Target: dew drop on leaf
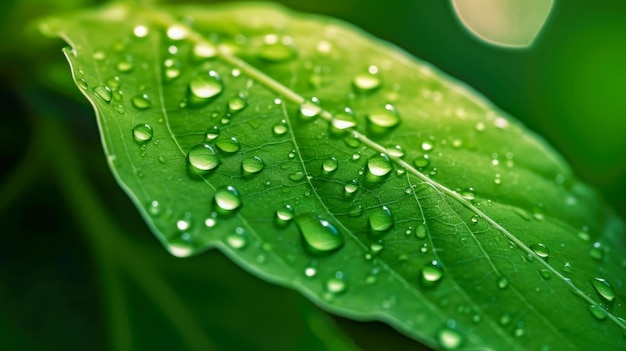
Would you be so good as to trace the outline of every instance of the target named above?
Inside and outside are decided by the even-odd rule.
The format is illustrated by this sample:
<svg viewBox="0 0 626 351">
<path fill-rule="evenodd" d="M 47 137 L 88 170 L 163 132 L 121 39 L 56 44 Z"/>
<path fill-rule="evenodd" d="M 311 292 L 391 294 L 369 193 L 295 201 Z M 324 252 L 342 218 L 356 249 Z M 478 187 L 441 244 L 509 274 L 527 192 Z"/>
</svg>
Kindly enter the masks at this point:
<svg viewBox="0 0 626 351">
<path fill-rule="evenodd" d="M 132 59 L 132 57 L 128 57 L 118 62 L 116 66 L 117 70 L 123 73 L 125 73 L 129 72 L 133 70 L 134 66 Z"/>
<path fill-rule="evenodd" d="M 370 252 L 375 255 L 377 254 L 384 249 L 384 248 L 383 244 L 379 242 L 375 242 L 375 243 L 370 244 Z"/>
<path fill-rule="evenodd" d="M 104 101 L 108 103 L 111 101 L 112 97 L 112 93 L 111 89 L 107 86 L 96 86 L 93 91 L 96 95 Z"/>
<path fill-rule="evenodd" d="M 425 154 L 421 156 L 420 156 L 415 159 L 414 158 L 413 164 L 418 170 L 422 170 L 427 167 L 428 167 L 430 163 L 430 159 L 429 155 Z"/>
<path fill-rule="evenodd" d="M 393 226 L 394 222 L 391 212 L 387 206 L 382 206 L 370 212 L 368 220 L 369 222 L 369 227 L 373 235 L 378 235 L 387 231 Z"/>
<path fill-rule="evenodd" d="M 214 169 L 220 164 L 220 160 L 214 149 L 210 145 L 206 144 L 198 144 L 191 149 L 188 154 L 188 158 L 189 164 L 197 170 L 202 171 L 209 171 Z"/>
<path fill-rule="evenodd" d="M 133 29 L 133 35 L 138 38 L 142 38 L 146 37 L 149 33 L 149 31 L 147 27 L 143 25 L 136 25 Z"/>
<path fill-rule="evenodd" d="M 610 283 L 604 278 L 594 277 L 591 281 L 592 285 L 601 297 L 608 302 L 612 302 L 615 298 L 615 293 Z"/>
<path fill-rule="evenodd" d="M 367 165 L 368 169 L 371 174 L 377 177 L 382 177 L 388 174 L 392 170 L 392 166 L 391 162 L 386 154 L 382 153 L 371 156 L 368 160 Z"/>
<path fill-rule="evenodd" d="M 148 204 L 147 209 L 148 213 L 152 216 L 155 217 L 159 215 L 160 215 L 161 211 L 160 205 L 158 201 L 154 200 Z"/>
<path fill-rule="evenodd" d="M 347 107 L 342 110 L 334 115 L 331 121 L 331 132 L 336 135 L 338 134 L 342 134 L 344 130 L 351 128 L 357 125 L 356 119 L 353 110 Z"/>
<path fill-rule="evenodd" d="M 509 283 L 508 279 L 502 276 L 499 276 L 497 280 L 497 285 L 499 289 L 504 289 L 508 288 L 509 284 Z"/>
<path fill-rule="evenodd" d="M 423 141 L 421 145 L 421 149 L 425 152 L 428 152 L 432 150 L 434 146 L 433 146 L 432 142 L 428 141 Z"/>
<path fill-rule="evenodd" d="M 441 265 L 437 260 L 433 260 L 422 268 L 420 276 L 420 281 L 423 286 L 428 288 L 433 287 L 440 282 L 443 276 L 443 269 Z"/>
<path fill-rule="evenodd" d="M 524 322 L 520 321 L 516 324 L 513 334 L 514 336 L 519 338 L 524 336 L 526 333 L 525 326 Z"/>
<path fill-rule="evenodd" d="M 211 141 L 216 139 L 220 136 L 221 132 L 220 128 L 217 126 L 213 126 L 206 132 L 205 137 L 207 141 Z"/>
<path fill-rule="evenodd" d="M 84 78 L 80 78 L 76 80 L 77 85 L 82 89 L 86 89 L 88 88 L 88 84 L 86 80 Z"/>
<path fill-rule="evenodd" d="M 305 276 L 310 278 L 314 277 L 317 273 L 317 269 L 315 267 L 309 266 L 310 267 L 306 267 L 304 271 Z"/>
<path fill-rule="evenodd" d="M 467 189 L 462 191 L 460 194 L 463 198 L 467 200 L 472 201 L 475 199 L 475 190 L 471 187 Z"/>
<path fill-rule="evenodd" d="M 287 124 L 284 122 L 279 122 L 272 127 L 272 131 L 275 136 L 281 136 L 287 133 L 288 129 Z"/>
<path fill-rule="evenodd" d="M 172 40 L 176 41 L 181 40 L 187 37 L 188 33 L 187 28 L 181 25 L 173 25 L 168 28 L 167 29 L 166 34 L 169 39 Z"/>
<path fill-rule="evenodd" d="M 232 138 L 223 139 L 219 139 L 215 144 L 217 148 L 221 151 L 225 153 L 235 153 L 239 151 L 241 147 L 239 141 L 234 137 L 230 137 Z"/>
<path fill-rule="evenodd" d="M 140 110 L 148 109 L 151 105 L 149 97 L 147 94 L 140 94 L 142 95 L 137 95 L 132 98 L 131 101 L 134 107 Z"/>
<path fill-rule="evenodd" d="M 152 127 L 148 124 L 143 123 L 135 126 L 132 130 L 133 137 L 134 141 L 138 144 L 142 144 L 146 143 L 152 139 L 153 137 L 153 131 Z"/>
<path fill-rule="evenodd" d="M 459 330 L 458 323 L 454 320 L 448 320 L 443 327 L 442 327 L 437 331 L 436 336 L 437 341 L 441 347 L 445 350 L 454 350 L 459 348 L 462 344 L 464 340 L 463 336 Z"/>
<path fill-rule="evenodd" d="M 238 192 L 233 186 L 224 186 L 226 187 L 221 187 L 215 192 L 214 199 L 215 203 L 219 209 L 224 211 L 228 213 L 237 210 L 242 205 L 242 201 Z"/>
<path fill-rule="evenodd" d="M 394 157 L 398 158 L 402 158 L 405 154 L 404 150 L 401 145 L 393 145 L 386 147 L 386 153 L 391 156 Z"/>
<path fill-rule="evenodd" d="M 306 100 L 300 105 L 299 110 L 299 114 L 303 120 L 309 120 L 314 118 L 318 116 L 322 110 L 319 104 L 319 100 L 314 97 L 310 100 Z"/>
<path fill-rule="evenodd" d="M 344 185 L 344 195 L 347 197 L 354 195 L 354 193 L 358 190 L 359 186 L 357 181 L 355 180 L 351 180 Z"/>
<path fill-rule="evenodd" d="M 293 45 L 291 36 L 279 36 L 275 34 L 269 34 L 264 37 L 263 44 L 258 55 L 261 59 L 271 62 L 282 62 L 290 60 L 296 56 L 297 52 Z"/>
<path fill-rule="evenodd" d="M 305 173 L 301 171 L 297 171 L 297 172 L 292 173 L 289 175 L 289 179 L 293 181 L 299 181 L 305 178 Z"/>
<path fill-rule="evenodd" d="M 167 82 L 169 82 L 179 77 L 181 73 L 181 68 L 182 64 L 181 64 L 180 60 L 179 60 L 175 58 L 169 58 L 164 61 L 164 72 L 163 70 L 164 77 Z"/>
<path fill-rule="evenodd" d="M 395 107 L 391 104 L 387 104 L 382 108 L 374 109 L 367 115 L 367 119 L 369 123 L 369 130 L 373 133 L 377 134 L 381 134 L 386 132 L 397 126 L 400 122 L 400 118 L 398 113 Z"/>
<path fill-rule="evenodd" d="M 333 224 L 312 214 L 303 214 L 295 217 L 295 222 L 299 230 L 306 248 L 313 253 L 326 253 L 334 251 L 340 248 L 344 245 L 344 238 L 339 232 Z"/>
<path fill-rule="evenodd" d="M 549 257 L 549 248 L 543 244 L 542 243 L 539 243 L 535 244 L 531 244 L 529 247 L 535 254 L 544 260 L 547 261 Z"/>
<path fill-rule="evenodd" d="M 542 278 L 547 280 L 551 278 L 552 276 L 552 272 L 550 270 L 546 269 L 541 269 L 540 272 L 540 276 L 541 274 Z"/>
<path fill-rule="evenodd" d="M 326 174 L 332 173 L 333 172 L 337 170 L 338 166 L 338 162 L 336 158 L 335 157 L 331 157 L 326 159 L 322 162 L 322 171 Z"/>
<path fill-rule="evenodd" d="M 247 239 L 245 231 L 242 227 L 239 227 L 235 229 L 235 233 L 230 233 L 232 234 L 227 235 L 225 239 L 228 246 L 235 249 L 243 249 L 247 244 Z"/>
<path fill-rule="evenodd" d="M 344 277 L 342 272 L 336 272 L 335 276 L 330 278 L 325 282 L 324 286 L 326 291 L 332 294 L 338 294 L 342 293 L 347 289 L 347 285 Z"/>
<path fill-rule="evenodd" d="M 194 59 L 199 60 L 209 59 L 215 57 L 217 54 L 217 49 L 213 43 L 206 41 L 202 41 L 195 44 L 193 48 L 193 55 Z"/>
<path fill-rule="evenodd" d="M 373 66 L 369 66 L 367 71 L 357 74 L 353 79 L 353 85 L 356 91 L 365 93 L 370 92 L 375 90 L 381 86 L 381 81 L 378 70 L 378 67 L 371 65 Z"/>
<path fill-rule="evenodd" d="M 264 161 L 259 157 L 258 156 L 254 156 L 252 157 L 247 157 L 243 159 L 242 164 L 242 169 L 244 174 L 246 175 L 250 175 L 255 174 L 260 172 L 264 169 L 265 165 Z"/>
<path fill-rule="evenodd" d="M 427 229 L 425 225 L 423 224 L 419 224 L 415 229 L 415 234 L 417 238 L 421 239 L 425 239 L 427 236 Z"/>
<path fill-rule="evenodd" d="M 604 257 L 604 248 L 603 248 L 601 243 L 599 242 L 594 242 L 590 250 L 589 251 L 589 256 L 594 259 L 598 261 L 601 261 Z"/>
<path fill-rule="evenodd" d="M 588 308 L 593 317 L 599 320 L 604 320 L 608 317 L 608 312 L 601 306 L 593 304 L 594 305 L 589 305 Z"/>
<path fill-rule="evenodd" d="M 198 105 L 208 101 L 221 93 L 224 88 L 221 78 L 216 71 L 211 70 L 208 73 L 192 78 L 189 84 L 190 97 L 190 102 L 195 105 Z"/>
<path fill-rule="evenodd" d="M 276 210 L 276 223 L 281 226 L 288 224 L 294 217 L 294 211 L 292 206 L 287 204 L 283 206 Z"/>
<path fill-rule="evenodd" d="M 247 106 L 247 100 L 244 94 L 239 94 L 230 98 L 227 103 L 227 107 L 229 112 L 231 113 L 238 112 L 246 108 Z"/>
</svg>

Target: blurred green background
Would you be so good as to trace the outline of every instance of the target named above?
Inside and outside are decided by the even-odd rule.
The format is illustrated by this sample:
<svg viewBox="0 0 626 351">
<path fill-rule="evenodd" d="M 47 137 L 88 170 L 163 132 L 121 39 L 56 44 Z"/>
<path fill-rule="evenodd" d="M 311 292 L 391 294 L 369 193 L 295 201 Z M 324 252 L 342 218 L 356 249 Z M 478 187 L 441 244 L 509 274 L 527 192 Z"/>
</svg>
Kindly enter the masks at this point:
<svg viewBox="0 0 626 351">
<path fill-rule="evenodd" d="M 0 269 L 0 336 L 4 350 L 160 349 L 177 350 L 195 349 L 300 350 L 338 349 L 416 349 L 417 344 L 380 323 L 359 323 L 326 314 L 295 293 L 261 281 L 232 264 L 216 251 L 188 259 L 176 259 L 162 249 L 111 175 L 102 152 L 94 114 L 71 81 L 68 68 L 61 53 L 62 41 L 42 38 L 28 24 L 36 17 L 103 3 L 89 0 L 8 0 L 0 4 L 0 66 L 2 109 L 0 124 Z M 626 39 L 626 4 L 620 1 L 557 0 L 543 32 L 528 49 L 505 49 L 486 44 L 471 36 L 457 20 L 447 0 L 351 0 L 283 1 L 289 8 L 341 18 L 397 45 L 475 88 L 549 141 L 573 165 L 580 177 L 600 190 L 610 206 L 624 218 L 626 213 Z"/>
</svg>

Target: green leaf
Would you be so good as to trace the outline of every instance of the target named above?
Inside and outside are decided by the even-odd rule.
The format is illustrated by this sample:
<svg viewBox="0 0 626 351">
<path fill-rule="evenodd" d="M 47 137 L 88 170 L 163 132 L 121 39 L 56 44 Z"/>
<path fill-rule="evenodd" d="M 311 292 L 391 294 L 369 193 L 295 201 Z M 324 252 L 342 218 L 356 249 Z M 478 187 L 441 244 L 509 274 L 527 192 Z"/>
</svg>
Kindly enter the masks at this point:
<svg viewBox="0 0 626 351">
<path fill-rule="evenodd" d="M 545 142 L 467 87 L 398 49 L 336 20 L 294 13 L 269 4 L 149 8 L 117 5 L 43 21 L 44 32 L 65 38 L 72 47 L 65 50 L 78 87 L 93 104 L 100 124 L 105 152 L 114 174 L 163 245 L 176 256 L 188 256 L 216 247 L 247 270 L 264 279 L 296 289 L 327 310 L 356 319 L 379 319 L 433 348 L 586 350 L 595 347 L 624 349 L 624 224 L 607 209 L 594 191 L 579 181 L 559 155 Z"/>
<path fill-rule="evenodd" d="M 452 0 L 453 7 L 455 12 L 466 29 L 479 38 L 489 43 L 501 46 L 514 47 L 528 47 L 533 43 L 547 19 L 553 5 L 553 0 L 508 0 L 504 1 L 494 0 Z"/>
</svg>

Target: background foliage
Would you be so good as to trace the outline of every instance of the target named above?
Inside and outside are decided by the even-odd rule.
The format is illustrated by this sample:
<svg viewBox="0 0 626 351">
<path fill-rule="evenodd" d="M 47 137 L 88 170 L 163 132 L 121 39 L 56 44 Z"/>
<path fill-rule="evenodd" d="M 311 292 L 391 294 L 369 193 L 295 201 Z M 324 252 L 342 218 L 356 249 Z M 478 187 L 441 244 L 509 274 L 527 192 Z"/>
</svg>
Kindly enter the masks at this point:
<svg viewBox="0 0 626 351">
<path fill-rule="evenodd" d="M 125 344 L 141 349 L 205 348 L 211 345 L 223 349 L 324 349 L 379 349 L 390 347 L 415 349 L 415 343 L 378 323 L 359 323 L 336 318 L 319 311 L 298 294 L 265 283 L 234 266 L 218 252 L 211 252 L 189 259 L 176 259 L 162 249 L 108 170 L 101 148 L 93 112 L 71 81 L 68 67 L 59 49 L 64 44 L 40 37 L 28 24 L 36 17 L 100 3 L 88 0 L 10 1 L 0 4 L 1 19 L 0 68 L 3 113 L 0 122 L 0 156 L 3 166 L 0 176 L 0 278 L 4 283 L 0 291 L 0 335 L 10 350 L 122 348 Z M 281 1 L 293 9 L 339 17 L 396 44 L 472 86 L 546 138 L 568 158 L 582 178 L 597 187 L 623 218 L 626 213 L 626 124 L 624 91 L 626 52 L 626 5 L 614 1 L 557 1 L 548 23 L 533 46 L 524 50 L 503 49 L 481 43 L 466 32 L 456 20 L 447 1 L 436 0 L 358 1 Z"/>
</svg>

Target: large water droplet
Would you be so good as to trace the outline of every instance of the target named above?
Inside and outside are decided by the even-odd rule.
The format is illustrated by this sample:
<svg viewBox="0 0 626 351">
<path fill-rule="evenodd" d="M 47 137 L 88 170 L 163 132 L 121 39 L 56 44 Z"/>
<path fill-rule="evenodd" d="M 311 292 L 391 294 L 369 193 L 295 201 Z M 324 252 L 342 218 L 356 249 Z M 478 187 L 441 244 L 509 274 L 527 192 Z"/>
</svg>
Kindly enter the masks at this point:
<svg viewBox="0 0 626 351">
<path fill-rule="evenodd" d="M 313 253 L 326 253 L 334 251 L 340 248 L 344 245 L 344 238 L 339 232 L 333 224 L 312 214 L 305 214 L 296 216 L 295 222 L 298 227 L 305 245 L 308 250 Z"/>
<path fill-rule="evenodd" d="M 467 189 L 462 191 L 461 192 L 460 194 L 464 199 L 472 201 L 475 199 L 475 190 L 471 187 Z"/>
<path fill-rule="evenodd" d="M 226 186 L 218 189 L 215 194 L 214 199 L 215 203 L 219 209 L 228 213 L 236 210 L 241 207 L 242 203 L 240 196 L 237 190 L 232 186 Z"/>
<path fill-rule="evenodd" d="M 142 123 L 144 124 L 139 124 L 134 127 L 132 131 L 134 139 L 137 144 L 142 144 L 146 143 L 152 139 L 153 135 L 153 131 L 152 127 L 148 124 Z"/>
<path fill-rule="evenodd" d="M 390 104 L 386 104 L 384 108 L 380 108 L 372 110 L 367 116 L 369 123 L 369 128 L 371 132 L 377 134 L 381 134 L 386 132 L 397 126 L 400 122 L 400 118 L 398 113 L 395 107 Z"/>
<path fill-rule="evenodd" d="M 391 211 L 385 206 L 381 206 L 370 213 L 369 218 L 369 226 L 372 234 L 377 235 L 387 231 L 393 226 L 394 222 Z"/>
<path fill-rule="evenodd" d="M 255 156 L 253 157 L 246 157 L 242 162 L 242 169 L 244 174 L 246 175 L 250 175 L 255 174 L 260 172 L 264 169 L 265 165 L 264 161 L 259 157 Z"/>
<path fill-rule="evenodd" d="M 224 88 L 221 78 L 216 71 L 211 70 L 206 74 L 192 78 L 189 84 L 189 90 L 191 94 L 189 96 L 189 102 L 193 105 L 200 105 L 209 101 L 221 93 Z"/>
<path fill-rule="evenodd" d="M 356 91 L 361 92 L 369 92 L 375 90 L 380 87 L 381 83 L 380 77 L 378 73 L 378 67 L 371 65 L 373 66 L 369 66 L 367 71 L 356 75 L 353 79 L 353 85 Z"/>
<path fill-rule="evenodd" d="M 242 94 L 239 94 L 234 96 L 229 99 L 227 104 L 228 110 L 231 113 L 239 112 L 240 111 L 247 107 L 247 101 L 246 96 Z"/>
<path fill-rule="evenodd" d="M 400 158 L 404 157 L 405 153 L 404 150 L 401 145 L 393 145 L 386 147 L 386 153 L 390 156 L 398 158 Z"/>
<path fill-rule="evenodd" d="M 338 162 L 336 158 L 335 157 L 331 157 L 327 159 L 325 159 L 322 163 L 322 170 L 325 174 L 329 174 L 337 170 L 338 166 Z"/>
<path fill-rule="evenodd" d="M 132 98 L 131 101 L 134 107 L 138 109 L 143 110 L 149 108 L 151 104 L 150 101 L 149 96 L 146 94 L 140 94 L 142 95 L 137 95 Z"/>
<path fill-rule="evenodd" d="M 611 303 L 615 298 L 615 294 L 613 289 L 610 283 L 603 278 L 595 277 L 591 281 L 592 285 L 602 298 Z"/>
<path fill-rule="evenodd" d="M 589 305 L 588 308 L 593 317 L 599 320 L 604 320 L 608 317 L 608 313 L 602 306 L 593 304 L 595 305 Z"/>
<path fill-rule="evenodd" d="M 441 265 L 437 260 L 434 260 L 422 268 L 421 272 L 420 281 L 423 286 L 429 288 L 434 286 L 440 282 L 443 276 L 443 269 Z"/>
<path fill-rule="evenodd" d="M 417 238 L 421 239 L 425 239 L 427 236 L 427 229 L 425 225 L 423 224 L 419 224 L 415 229 L 415 234 Z"/>
<path fill-rule="evenodd" d="M 96 95 L 104 101 L 108 103 L 111 101 L 112 97 L 112 93 L 111 89 L 107 86 L 98 86 L 93 89 L 93 90 Z"/>
<path fill-rule="evenodd" d="M 436 338 L 439 344 L 443 349 L 448 350 L 454 350 L 459 348 L 463 344 L 464 338 L 462 334 L 456 321 L 452 319 L 447 321 L 445 325 L 436 332 Z"/>
<path fill-rule="evenodd" d="M 388 156 L 384 153 L 380 153 L 372 156 L 368 159 L 367 164 L 368 169 L 371 174 L 377 177 L 382 177 L 388 174 L 393 168 Z"/>
<path fill-rule="evenodd" d="M 307 100 L 302 103 L 299 108 L 299 113 L 302 119 L 307 120 L 313 119 L 319 115 L 322 110 L 319 104 L 319 100 L 314 97 L 310 100 Z"/>
<path fill-rule="evenodd" d="M 291 59 L 295 57 L 297 53 L 296 49 L 293 47 L 292 38 L 288 36 L 284 36 L 280 37 L 275 34 L 267 34 L 264 38 L 263 44 L 258 54 L 259 58 L 272 62 L 283 62 Z"/>
<path fill-rule="evenodd" d="M 200 171 L 209 171 L 214 169 L 220 164 L 220 160 L 214 149 L 210 145 L 206 144 L 198 144 L 191 149 L 188 154 L 188 160 L 191 166 Z"/>
<path fill-rule="evenodd" d="M 240 150 L 240 146 L 241 148 L 239 141 L 234 137 L 230 137 L 232 138 L 223 139 L 219 139 L 215 144 L 217 148 L 221 151 L 225 153 L 234 153 Z"/>
<path fill-rule="evenodd" d="M 541 243 L 537 243 L 539 244 L 532 244 L 529 246 L 532 251 L 538 256 L 544 260 L 547 261 L 549 257 L 549 248 L 543 244 Z"/>
</svg>

